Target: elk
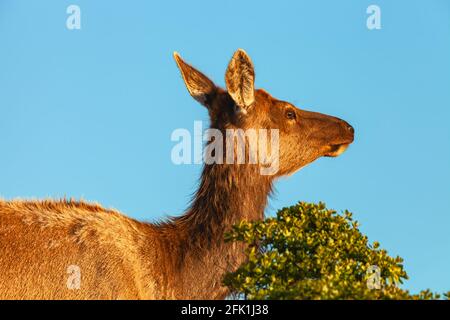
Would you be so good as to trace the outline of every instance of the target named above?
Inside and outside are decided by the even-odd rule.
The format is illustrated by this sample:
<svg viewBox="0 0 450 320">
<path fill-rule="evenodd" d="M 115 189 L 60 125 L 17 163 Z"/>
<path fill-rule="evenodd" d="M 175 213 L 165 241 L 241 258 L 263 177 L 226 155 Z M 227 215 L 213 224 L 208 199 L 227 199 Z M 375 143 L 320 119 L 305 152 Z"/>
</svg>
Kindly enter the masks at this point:
<svg viewBox="0 0 450 320">
<path fill-rule="evenodd" d="M 279 170 L 274 175 L 261 175 L 259 163 L 245 164 L 216 163 L 204 164 L 198 189 L 186 213 L 158 223 L 146 223 L 134 220 L 115 210 L 103 208 L 98 204 L 72 200 L 0 200 L 0 298 L 5 299 L 224 299 L 229 293 L 222 283 L 224 273 L 235 270 L 245 259 L 245 244 L 224 243 L 224 233 L 241 220 L 251 221 L 263 219 L 267 200 L 271 193 L 274 181 L 279 177 L 289 175 L 322 156 L 337 157 L 354 141 L 354 130 L 347 122 L 332 116 L 298 109 L 291 103 L 274 98 L 268 92 L 254 87 L 255 76 L 253 63 L 245 51 L 240 49 L 234 53 L 225 74 L 226 90 L 217 86 L 205 75 L 187 63 L 175 52 L 174 57 L 190 95 L 208 109 L 211 127 L 223 131 L 227 129 L 267 128 L 279 130 Z M 79 287 L 69 287 L 70 266 L 75 266 L 79 272 Z"/>
</svg>

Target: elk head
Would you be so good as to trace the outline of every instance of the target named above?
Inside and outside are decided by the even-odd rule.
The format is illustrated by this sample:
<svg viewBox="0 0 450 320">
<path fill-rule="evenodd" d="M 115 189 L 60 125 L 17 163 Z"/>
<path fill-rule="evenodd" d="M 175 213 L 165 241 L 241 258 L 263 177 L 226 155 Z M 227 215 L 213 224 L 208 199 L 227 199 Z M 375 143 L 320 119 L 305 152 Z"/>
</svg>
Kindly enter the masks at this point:
<svg viewBox="0 0 450 320">
<path fill-rule="evenodd" d="M 225 76 L 226 90 L 219 88 L 205 75 L 182 60 L 178 53 L 174 53 L 174 57 L 183 77 L 186 86 L 192 97 L 208 109 L 211 122 L 211 127 L 223 131 L 230 129 L 277 129 L 279 133 L 278 137 L 279 143 L 279 168 L 275 176 L 289 175 L 322 156 L 335 157 L 343 153 L 354 140 L 354 128 L 346 122 L 338 118 L 314 112 L 299 109 L 289 102 L 276 99 L 263 89 L 254 89 L 255 74 L 253 64 L 250 58 L 244 50 L 239 49 L 234 54 L 228 66 Z"/>
</svg>

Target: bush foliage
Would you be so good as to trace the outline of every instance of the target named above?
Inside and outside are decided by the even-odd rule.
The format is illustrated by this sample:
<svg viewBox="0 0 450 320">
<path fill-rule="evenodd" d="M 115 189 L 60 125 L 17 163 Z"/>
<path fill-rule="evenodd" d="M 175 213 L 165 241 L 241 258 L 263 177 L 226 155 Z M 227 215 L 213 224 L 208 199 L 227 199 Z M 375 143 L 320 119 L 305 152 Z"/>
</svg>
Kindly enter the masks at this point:
<svg viewBox="0 0 450 320">
<path fill-rule="evenodd" d="M 240 241 L 248 244 L 248 260 L 237 271 L 225 275 L 224 282 L 234 293 L 249 299 L 438 299 L 442 296 L 426 290 L 414 295 L 397 286 L 408 278 L 402 263 L 402 258 L 389 256 L 386 250 L 381 249 L 377 242 L 369 243 L 368 238 L 359 231 L 357 221 L 353 220 L 351 212 L 345 211 L 342 215 L 327 209 L 323 203 L 315 204 L 301 202 L 297 205 L 279 210 L 276 216 L 263 221 L 249 222 L 244 221 L 234 227 L 226 237 L 226 241 Z"/>
</svg>

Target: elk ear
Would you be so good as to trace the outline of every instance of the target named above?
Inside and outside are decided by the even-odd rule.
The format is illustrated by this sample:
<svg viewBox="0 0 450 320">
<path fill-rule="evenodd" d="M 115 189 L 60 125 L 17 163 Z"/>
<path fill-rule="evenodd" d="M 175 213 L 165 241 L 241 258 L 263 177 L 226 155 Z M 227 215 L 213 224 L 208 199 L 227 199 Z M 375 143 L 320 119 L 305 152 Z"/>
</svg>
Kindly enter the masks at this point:
<svg viewBox="0 0 450 320">
<path fill-rule="evenodd" d="M 175 60 L 180 71 L 186 86 L 191 96 L 196 100 L 208 108 L 211 100 L 210 98 L 216 90 L 216 86 L 214 84 L 209 78 L 199 71 L 184 61 L 176 51 L 173 55 Z"/>
<path fill-rule="evenodd" d="M 250 58 L 244 50 L 238 49 L 234 54 L 228 66 L 225 77 L 226 86 L 229 94 L 237 105 L 244 110 L 245 110 L 252 105 L 255 99 L 254 88 L 254 84 L 255 76 L 253 64 Z"/>
</svg>

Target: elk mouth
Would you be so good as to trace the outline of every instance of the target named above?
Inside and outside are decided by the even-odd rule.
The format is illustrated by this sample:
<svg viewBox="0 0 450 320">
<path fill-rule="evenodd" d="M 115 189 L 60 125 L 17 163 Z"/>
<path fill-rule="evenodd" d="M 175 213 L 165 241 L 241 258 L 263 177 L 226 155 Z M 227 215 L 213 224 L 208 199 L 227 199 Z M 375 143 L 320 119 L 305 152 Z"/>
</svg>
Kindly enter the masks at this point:
<svg viewBox="0 0 450 320">
<path fill-rule="evenodd" d="M 336 144 L 330 145 L 327 147 L 327 151 L 325 152 L 324 156 L 329 157 L 336 157 L 340 155 L 347 149 L 350 144 L 351 143 L 344 143 L 342 144 Z"/>
</svg>

